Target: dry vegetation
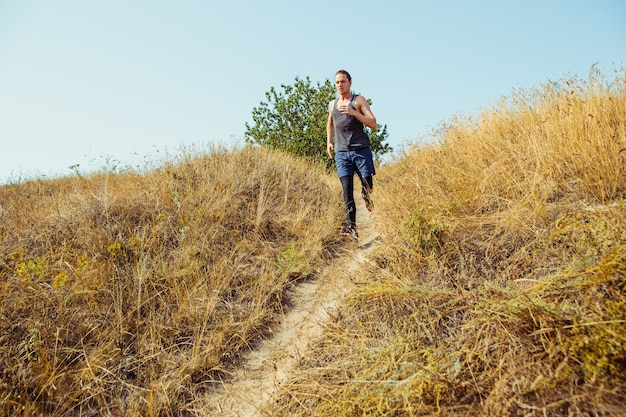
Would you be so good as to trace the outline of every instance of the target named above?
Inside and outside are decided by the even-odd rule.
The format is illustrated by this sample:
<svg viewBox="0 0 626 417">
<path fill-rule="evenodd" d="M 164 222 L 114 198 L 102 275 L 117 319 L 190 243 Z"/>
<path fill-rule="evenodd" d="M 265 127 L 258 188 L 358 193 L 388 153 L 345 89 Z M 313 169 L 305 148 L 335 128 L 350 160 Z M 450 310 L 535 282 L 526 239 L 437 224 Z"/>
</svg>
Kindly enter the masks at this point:
<svg viewBox="0 0 626 417">
<path fill-rule="evenodd" d="M 443 126 L 428 145 L 417 145 L 380 170 L 375 187 L 375 223 L 382 235 L 356 288 L 264 414 L 289 416 L 548 416 L 626 415 L 626 117 L 626 73 L 620 69 L 609 79 L 593 69 L 588 79 L 571 79 L 516 93 L 472 119 L 456 119 Z M 204 415 L 200 398 L 206 395 L 239 364 L 240 358 L 279 321 L 291 285 L 314 274 L 337 250 L 336 226 L 342 218 L 336 178 L 290 157 L 258 148 L 183 157 L 149 174 L 106 174 L 6 185 L 0 191 L 0 415 L 165 416 Z"/>
<path fill-rule="evenodd" d="M 256 148 L 237 151 L 213 151 L 205 155 L 186 156 L 146 175 L 104 173 L 85 178 L 78 177 L 10 185 L 0 188 L 0 415 L 153 416 L 190 415 L 196 399 L 229 374 L 242 355 L 277 322 L 286 303 L 286 290 L 299 280 L 306 279 L 331 258 L 337 245 L 336 228 L 342 217 L 341 200 L 329 178 L 301 160 Z"/>
<path fill-rule="evenodd" d="M 454 120 L 437 133 L 437 144 L 417 146 L 381 171 L 377 179 L 376 198 L 377 226 L 384 238 L 367 273 L 370 283 L 359 288 L 304 362 L 268 415 L 309 416 L 437 415 L 448 416 L 582 416 L 626 415 L 626 164 L 626 74 L 622 69 L 610 80 L 593 70 L 588 80 L 572 79 L 517 93 L 471 120 Z"/>
</svg>

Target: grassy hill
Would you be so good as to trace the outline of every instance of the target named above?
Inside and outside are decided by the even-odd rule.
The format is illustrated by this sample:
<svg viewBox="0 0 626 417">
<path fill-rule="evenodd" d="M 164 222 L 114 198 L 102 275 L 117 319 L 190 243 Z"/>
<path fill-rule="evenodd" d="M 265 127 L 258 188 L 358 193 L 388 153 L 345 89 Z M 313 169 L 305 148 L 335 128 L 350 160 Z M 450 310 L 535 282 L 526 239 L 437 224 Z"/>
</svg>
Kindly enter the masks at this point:
<svg viewBox="0 0 626 417">
<path fill-rule="evenodd" d="M 331 259 L 339 241 L 335 231 L 342 217 L 341 200 L 327 175 L 297 159 L 260 149 L 213 151 L 205 155 L 186 156 L 150 174 L 108 174 L 29 182 L 0 188 L 1 221 L 0 274 L 0 381 L 1 415 L 172 415 L 185 408 L 199 392 L 207 390 L 238 364 L 238 357 L 276 324 L 287 302 L 284 291 Z"/>
<path fill-rule="evenodd" d="M 432 144 L 415 146 L 377 175 L 376 218 L 385 243 L 379 245 L 367 274 L 368 282 L 352 294 L 337 323 L 313 350 L 276 405 L 276 415 L 304 416 L 309 415 L 347 416 L 378 415 L 408 416 L 427 415 L 460 416 L 548 416 L 626 415 L 626 129 L 626 75 L 622 72 L 609 79 L 594 71 L 588 79 L 570 79 L 511 95 L 473 119 L 454 119 L 437 132 Z"/>
<path fill-rule="evenodd" d="M 378 170 L 373 221 L 382 238 L 369 253 L 369 266 L 360 273 L 358 285 L 266 411 L 267 415 L 303 416 L 422 415 L 468 416 L 625 415 L 626 394 L 626 74 L 619 70 L 609 78 L 593 70 L 587 79 L 568 79 L 511 95 L 473 119 L 452 118 L 425 144 L 417 144 Z M 317 273 L 350 247 L 336 235 L 343 211 L 338 180 L 319 168 L 283 154 L 257 148 L 187 154 L 150 173 L 98 173 L 91 176 L 29 181 L 0 187 L 0 415 L 163 416 L 206 415 L 201 398 L 211 394 L 241 363 L 242 355 L 268 336 L 290 306 L 289 289 Z"/>
</svg>

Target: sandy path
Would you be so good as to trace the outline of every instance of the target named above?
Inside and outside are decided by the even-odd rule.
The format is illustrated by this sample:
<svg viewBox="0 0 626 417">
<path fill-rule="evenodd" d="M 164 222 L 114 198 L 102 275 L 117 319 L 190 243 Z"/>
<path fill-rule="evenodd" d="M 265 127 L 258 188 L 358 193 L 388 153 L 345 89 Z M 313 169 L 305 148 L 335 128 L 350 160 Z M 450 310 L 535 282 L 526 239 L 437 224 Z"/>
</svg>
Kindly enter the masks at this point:
<svg viewBox="0 0 626 417">
<path fill-rule="evenodd" d="M 274 398 L 304 355 L 310 342 L 321 336 L 325 325 L 331 318 L 331 313 L 340 306 L 341 301 L 354 285 L 354 278 L 366 260 L 366 255 L 378 236 L 371 224 L 370 214 L 360 205 L 357 209 L 357 219 L 359 226 L 359 243 L 354 245 L 354 249 L 337 259 L 315 279 L 298 285 L 293 294 L 293 307 L 285 316 L 271 338 L 264 341 L 254 350 L 247 355 L 244 366 L 234 374 L 232 381 L 224 385 L 218 394 L 211 395 L 210 406 L 219 416 L 259 417 L 264 415 L 259 411 Z"/>
</svg>

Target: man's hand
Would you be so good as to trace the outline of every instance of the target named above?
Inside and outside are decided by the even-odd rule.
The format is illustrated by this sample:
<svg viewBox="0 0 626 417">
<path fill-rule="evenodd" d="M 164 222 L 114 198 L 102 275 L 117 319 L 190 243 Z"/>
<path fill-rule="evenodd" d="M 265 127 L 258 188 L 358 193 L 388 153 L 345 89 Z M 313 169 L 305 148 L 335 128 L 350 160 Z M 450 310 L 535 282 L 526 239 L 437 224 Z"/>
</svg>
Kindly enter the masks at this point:
<svg viewBox="0 0 626 417">
<path fill-rule="evenodd" d="M 354 109 L 346 103 L 347 104 L 342 104 L 338 106 L 338 110 L 343 114 L 351 116 L 354 116 Z"/>
<path fill-rule="evenodd" d="M 333 143 L 327 142 L 327 153 L 332 160 L 333 156 L 334 147 Z"/>
<path fill-rule="evenodd" d="M 377 126 L 376 118 L 373 114 L 367 101 L 363 96 L 359 95 L 354 99 L 355 108 L 353 108 L 347 103 L 338 105 L 339 111 L 343 114 L 354 117 L 372 130 L 376 130 Z M 330 108 L 329 112 L 333 110 Z"/>
</svg>

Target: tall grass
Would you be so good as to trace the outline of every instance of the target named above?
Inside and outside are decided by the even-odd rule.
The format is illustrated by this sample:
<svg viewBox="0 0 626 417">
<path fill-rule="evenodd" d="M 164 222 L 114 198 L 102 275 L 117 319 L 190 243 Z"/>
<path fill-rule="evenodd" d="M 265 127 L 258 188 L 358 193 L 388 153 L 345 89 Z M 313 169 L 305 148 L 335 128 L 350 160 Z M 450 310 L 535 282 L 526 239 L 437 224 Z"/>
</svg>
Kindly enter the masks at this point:
<svg viewBox="0 0 626 417">
<path fill-rule="evenodd" d="M 532 90 L 517 91 L 474 119 L 453 119 L 436 132 L 430 144 L 417 144 L 391 164 L 379 170 L 376 193 L 376 226 L 385 238 L 365 272 L 371 283 L 359 286 L 333 326 L 329 328 L 268 414 L 296 416 L 315 415 L 350 416 L 376 415 L 515 416 L 585 416 L 626 415 L 626 162 L 626 74 L 622 68 L 607 78 L 594 68 L 587 79 L 575 78 L 551 83 Z"/>
<path fill-rule="evenodd" d="M 251 349 L 280 318 L 289 286 L 316 273 L 320 266 L 330 260 L 337 245 L 336 226 L 343 216 L 339 194 L 324 171 L 291 157 L 261 149 L 213 150 L 207 153 L 186 154 L 145 175 L 101 173 L 83 177 L 31 181 L 0 187 L 0 415 L 166 416 L 193 414 L 195 400 L 225 378 L 239 364 L 241 354 Z"/>
<path fill-rule="evenodd" d="M 586 79 L 573 78 L 514 93 L 475 118 L 456 118 L 443 125 L 428 144 L 418 144 L 378 171 L 373 219 L 383 239 L 376 242 L 345 305 L 338 308 L 322 335 L 264 412 L 268 415 L 308 416 L 419 415 L 472 416 L 623 415 L 626 404 L 626 175 L 626 74 L 622 68 L 608 78 L 594 68 Z M 0 187 L 0 415 L 161 416 L 207 415 L 206 399 L 241 363 L 243 354 L 269 333 L 289 304 L 288 288 L 316 273 L 340 249 L 335 227 L 344 217 L 336 179 L 316 167 L 280 153 L 248 148 L 187 155 L 143 175 L 124 173 L 32 181 Z"/>
</svg>

